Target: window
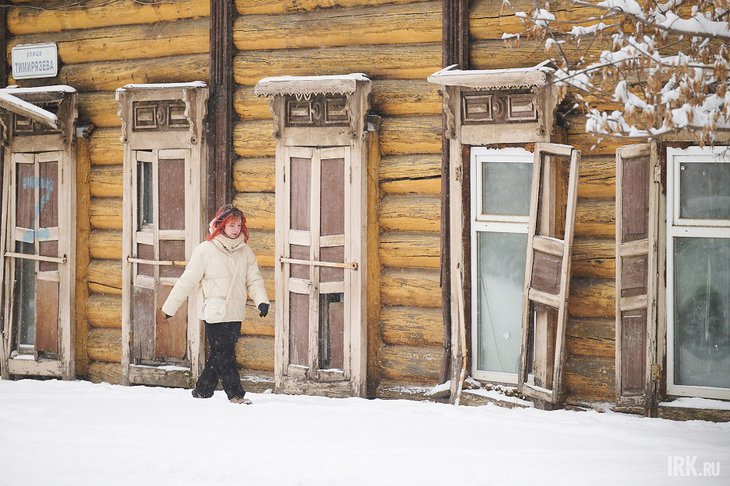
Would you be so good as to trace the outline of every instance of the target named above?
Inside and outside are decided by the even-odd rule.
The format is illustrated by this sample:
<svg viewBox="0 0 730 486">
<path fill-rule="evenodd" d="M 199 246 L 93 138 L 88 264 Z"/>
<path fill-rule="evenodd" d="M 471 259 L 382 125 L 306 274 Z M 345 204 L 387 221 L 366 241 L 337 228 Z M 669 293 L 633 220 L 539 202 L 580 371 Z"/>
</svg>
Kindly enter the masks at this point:
<svg viewBox="0 0 730 486">
<path fill-rule="evenodd" d="M 472 375 L 476 378 L 516 384 L 519 362 L 521 328 L 529 212 L 533 165 L 533 154 L 521 148 L 496 149 L 474 148 L 471 151 L 472 197 L 472 227 L 471 231 L 472 291 L 475 298 L 472 307 L 472 347 L 474 355 L 472 362 Z"/>
<path fill-rule="evenodd" d="M 710 398 L 730 398 L 730 155 L 727 147 L 704 148 L 692 147 L 685 150 L 668 149 L 667 232 L 667 327 L 668 363 L 667 390 L 669 394 L 699 396 Z"/>
</svg>

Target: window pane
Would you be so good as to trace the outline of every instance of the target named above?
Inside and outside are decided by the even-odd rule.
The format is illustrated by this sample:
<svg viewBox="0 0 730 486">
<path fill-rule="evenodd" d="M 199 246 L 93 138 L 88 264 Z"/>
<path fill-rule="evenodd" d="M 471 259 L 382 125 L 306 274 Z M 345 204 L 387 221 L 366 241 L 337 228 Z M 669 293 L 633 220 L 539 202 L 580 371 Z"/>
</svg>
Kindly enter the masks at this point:
<svg viewBox="0 0 730 486">
<path fill-rule="evenodd" d="M 529 215 L 531 182 L 532 178 L 532 163 L 500 162 L 482 162 L 482 213 L 496 215 Z"/>
<path fill-rule="evenodd" d="M 153 204 L 152 163 L 144 162 L 138 162 L 138 184 L 137 188 L 138 192 L 138 223 L 139 229 L 154 223 L 153 214 Z"/>
<path fill-rule="evenodd" d="M 680 217 L 695 219 L 730 219 L 730 163 L 681 163 L 679 167 L 680 187 Z"/>
<path fill-rule="evenodd" d="M 521 332 L 521 313 L 523 297 L 527 238 L 527 234 L 503 233 L 485 233 L 477 235 L 478 254 L 477 269 L 477 297 L 478 301 L 477 314 L 478 337 L 477 350 L 477 366 L 479 370 L 508 373 L 518 373 Z"/>
<path fill-rule="evenodd" d="M 13 318 L 17 326 L 17 345 L 35 346 L 36 297 L 35 278 L 35 261 L 28 259 L 23 259 L 19 258 L 15 260 L 15 270 L 13 296 Z M 16 242 L 15 252 L 26 254 L 34 254 L 34 247 L 33 243 Z"/>
<path fill-rule="evenodd" d="M 718 238 L 674 238 L 674 319 L 675 383 L 679 385 L 724 387 L 730 389 L 730 239 Z"/>
</svg>

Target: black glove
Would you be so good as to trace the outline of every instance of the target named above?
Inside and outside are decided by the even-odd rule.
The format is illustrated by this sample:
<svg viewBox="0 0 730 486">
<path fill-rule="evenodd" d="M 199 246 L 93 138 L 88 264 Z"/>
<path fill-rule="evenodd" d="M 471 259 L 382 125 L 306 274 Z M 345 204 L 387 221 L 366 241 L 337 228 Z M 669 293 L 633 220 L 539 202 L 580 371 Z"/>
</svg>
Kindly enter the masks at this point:
<svg viewBox="0 0 730 486">
<path fill-rule="evenodd" d="M 270 305 L 265 303 L 258 304 L 258 308 L 260 312 L 259 316 L 262 317 L 266 317 L 269 311 Z"/>
</svg>

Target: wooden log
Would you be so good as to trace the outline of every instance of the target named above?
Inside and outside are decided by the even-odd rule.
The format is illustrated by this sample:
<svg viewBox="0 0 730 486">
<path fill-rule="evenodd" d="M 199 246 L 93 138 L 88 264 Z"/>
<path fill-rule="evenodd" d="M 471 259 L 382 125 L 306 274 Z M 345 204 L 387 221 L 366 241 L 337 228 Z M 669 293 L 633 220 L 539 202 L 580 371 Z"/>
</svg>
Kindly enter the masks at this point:
<svg viewBox="0 0 730 486">
<path fill-rule="evenodd" d="M 373 98 L 371 112 L 387 116 L 410 115 L 441 115 L 442 103 L 438 86 L 423 80 L 377 79 L 372 82 L 372 90 Z M 235 93 L 234 108 L 240 119 L 245 121 L 254 120 L 271 120 L 272 116 L 267 98 L 254 96 L 253 86 L 238 86 Z"/>
<path fill-rule="evenodd" d="M 422 347 L 412 346 L 386 345 L 381 349 L 379 357 L 381 377 L 402 382 L 411 382 L 434 385 L 438 384 L 443 350 L 442 346 L 426 346 Z"/>
<path fill-rule="evenodd" d="M 275 228 L 275 198 L 274 194 L 268 193 L 239 193 L 234 198 L 233 203 L 245 214 L 247 221 L 247 226 L 251 229 L 273 231 Z"/>
<path fill-rule="evenodd" d="M 115 363 L 91 362 L 88 367 L 87 373 L 86 375 L 87 379 L 93 383 L 100 383 L 121 384 L 121 363 Z"/>
<path fill-rule="evenodd" d="M 111 2 L 107 0 L 89 0 L 84 2 L 83 8 L 79 8 L 77 2 L 70 2 L 68 8 L 48 8 L 48 0 L 39 0 L 32 2 L 26 2 L 21 6 L 9 8 L 7 23 L 9 32 L 15 35 L 83 29 L 133 24 L 149 24 L 186 18 L 207 17 L 211 14 L 209 2 L 197 0 L 177 0 L 173 2 L 159 2 L 151 3 L 134 0 L 122 0 Z"/>
<path fill-rule="evenodd" d="M 319 9 L 338 7 L 354 7 L 380 5 L 394 3 L 409 3 L 418 2 L 424 0 L 234 0 L 234 2 L 237 12 L 243 15 L 266 14 L 277 14 L 293 12 L 312 11 Z"/>
<path fill-rule="evenodd" d="M 269 120 L 259 121 L 247 121 L 234 124 L 233 143 L 233 147 L 237 155 L 244 158 L 275 157 L 275 143 L 273 122 Z"/>
<path fill-rule="evenodd" d="M 380 261 L 384 267 L 407 268 L 440 268 L 440 235 L 431 233 L 406 233 L 393 231 L 381 234 L 379 248 Z"/>
<path fill-rule="evenodd" d="M 613 279 L 580 279 L 578 278 L 571 281 L 570 294 L 568 303 L 569 309 L 569 315 L 574 318 L 598 318 L 602 317 L 613 318 L 615 315 L 615 283 Z"/>
<path fill-rule="evenodd" d="M 441 297 L 439 283 L 439 271 L 428 269 L 385 269 L 381 275 L 381 299 L 383 306 L 389 305 L 394 306 L 407 306 L 431 308 L 441 308 Z"/>
<path fill-rule="evenodd" d="M 117 230 L 121 231 L 123 229 L 122 206 L 122 198 L 92 198 L 91 200 L 89 212 L 91 224 L 93 229 L 110 230 Z"/>
<path fill-rule="evenodd" d="M 603 136 L 599 136 L 585 132 L 585 119 L 581 114 L 568 117 L 569 124 L 567 144 L 573 145 L 576 149 L 580 150 L 583 157 L 605 156 L 610 157 L 615 156 L 616 151 L 619 147 L 633 143 L 632 141 L 615 137 Z"/>
<path fill-rule="evenodd" d="M 78 106 L 79 112 L 79 125 L 90 123 L 99 128 L 117 128 L 117 134 L 122 135 L 118 129 L 121 125 L 121 120 L 118 114 L 119 106 L 115 98 L 115 92 L 106 91 L 104 92 L 94 92 L 80 93 Z"/>
<path fill-rule="evenodd" d="M 401 79 L 417 79 L 421 81 L 441 68 L 441 43 L 420 44 L 357 46 L 299 49 L 287 49 L 239 52 L 234 59 L 234 81 L 240 85 L 254 86 L 261 78 L 280 75 L 284 72 L 288 75 L 329 75 L 362 72 L 374 79 L 380 78 Z"/>
<path fill-rule="evenodd" d="M 580 169 L 578 189 L 578 197 L 582 199 L 603 199 L 610 200 L 615 199 L 615 179 L 616 171 L 615 158 L 603 156 L 601 157 L 582 157 L 580 163 Z"/>
<path fill-rule="evenodd" d="M 240 158 L 234 163 L 233 170 L 233 178 L 234 188 L 239 192 L 262 192 L 271 193 L 275 192 L 275 159 L 271 158 L 256 158 L 250 159 L 244 158 Z"/>
<path fill-rule="evenodd" d="M 582 237 L 591 238 L 615 238 L 615 204 L 613 200 L 578 200 L 576 208 L 575 233 L 576 238 Z"/>
<path fill-rule="evenodd" d="M 686 407 L 674 406 L 666 403 L 660 403 L 657 409 L 657 418 L 667 419 L 677 421 L 700 420 L 710 422 L 730 422 L 730 410 L 724 409 L 708 408 L 713 406 L 709 404 L 707 408 Z"/>
<path fill-rule="evenodd" d="M 470 68 L 477 70 L 524 67 L 532 67 L 543 61 L 551 55 L 545 52 L 544 43 L 541 39 L 530 39 L 522 38 L 517 47 L 500 39 L 481 40 L 470 43 Z M 576 62 L 583 56 L 588 57 L 598 55 L 602 50 L 596 43 L 588 47 L 583 45 L 579 46 L 572 44 L 562 44 L 563 51 L 569 61 Z"/>
<path fill-rule="evenodd" d="M 209 20 L 206 16 L 193 19 L 180 19 L 169 22 L 161 22 L 151 26 L 147 24 L 125 25 L 91 29 L 74 30 L 15 37 L 9 44 L 9 49 L 18 44 L 37 44 L 53 42 L 57 44 L 59 60 L 64 65 L 130 59 L 143 59 L 182 55 L 207 53 L 209 49 Z"/>
<path fill-rule="evenodd" d="M 165 83 L 200 81 L 208 82 L 208 54 L 192 54 L 152 59 L 143 59 L 112 61 L 65 65 L 60 68 L 58 78 L 58 84 L 66 84 L 74 87 L 80 91 L 111 91 L 128 84 Z M 24 86 L 43 86 L 46 82 L 42 79 L 31 79 L 12 82 Z"/>
<path fill-rule="evenodd" d="M 250 238 L 248 243 L 256 255 L 257 261 L 260 267 L 274 267 L 275 243 L 275 234 L 273 231 L 259 230 L 249 230 Z M 274 297 L 270 294 L 270 298 Z"/>
<path fill-rule="evenodd" d="M 407 154 L 439 154 L 441 149 L 442 124 L 440 116 L 423 115 L 425 116 L 392 117 L 383 119 L 380 134 L 382 155 Z"/>
<path fill-rule="evenodd" d="M 273 297 L 275 294 L 275 273 L 273 268 L 260 267 L 260 271 L 264 280 L 265 287 L 268 295 L 270 299 L 273 303 Z M 249 297 L 249 304 L 253 304 Z"/>
<path fill-rule="evenodd" d="M 252 336 L 244 335 L 239 338 L 236 347 L 236 359 L 239 366 L 249 370 L 273 371 L 274 365 L 274 341 L 273 337 L 265 336 Z"/>
<path fill-rule="evenodd" d="M 252 302 L 249 301 L 246 311 L 246 317 L 241 326 L 241 334 L 252 336 L 262 336 L 275 337 L 275 306 L 271 306 L 269 313 L 266 317 L 259 317 L 259 312 Z"/>
<path fill-rule="evenodd" d="M 123 164 L 124 155 L 123 148 L 121 141 L 121 130 L 118 128 L 106 128 L 102 129 L 97 129 L 92 133 L 90 141 L 90 153 L 92 166 L 103 165 L 119 165 Z"/>
<path fill-rule="evenodd" d="M 92 260 L 89 265 L 89 287 L 93 292 L 106 294 L 121 295 L 122 291 L 122 275 L 121 262 L 112 260 Z"/>
<path fill-rule="evenodd" d="M 601 401 L 606 402 L 615 402 L 615 362 L 614 358 L 574 356 L 570 356 L 567 360 L 564 375 L 568 401 L 587 402 Z"/>
<path fill-rule="evenodd" d="M 434 383 L 415 383 L 405 382 L 401 380 L 390 380 L 382 379 L 377 382 L 377 387 L 374 393 L 374 398 L 385 399 L 394 399 L 420 401 L 432 401 L 432 397 L 426 394 L 433 388 Z"/>
<path fill-rule="evenodd" d="M 97 166 L 93 167 L 89 174 L 90 194 L 93 197 L 108 198 L 121 198 L 123 194 L 123 165 L 114 165 L 112 166 Z"/>
<path fill-rule="evenodd" d="M 122 301 L 119 295 L 91 294 L 86 304 L 86 312 L 89 323 L 93 328 L 106 328 L 121 329 L 122 309 Z"/>
<path fill-rule="evenodd" d="M 615 240 L 605 239 L 575 238 L 573 245 L 573 250 L 571 264 L 571 275 L 574 277 L 597 278 L 615 278 Z"/>
<path fill-rule="evenodd" d="M 122 341 L 121 329 L 91 329 L 88 334 L 87 345 L 87 350 L 89 358 L 93 361 L 111 363 L 121 363 Z"/>
<path fill-rule="evenodd" d="M 90 233 L 89 240 L 89 253 L 92 259 L 102 259 L 121 260 L 122 256 L 122 231 L 101 231 L 97 230 Z"/>
<path fill-rule="evenodd" d="M 431 346 L 437 346 L 442 344 L 444 331 L 442 313 L 440 309 L 432 309 L 400 306 L 396 307 L 390 306 L 384 306 L 381 312 L 379 321 L 382 338 L 384 343 L 390 345 Z"/>
<path fill-rule="evenodd" d="M 441 161 L 439 156 L 435 154 L 423 154 L 421 155 L 393 155 L 382 159 L 379 173 L 380 185 L 383 192 L 387 194 L 426 194 L 439 195 L 441 190 Z"/>
<path fill-rule="evenodd" d="M 442 111 L 442 101 L 439 92 L 439 86 L 424 80 L 379 79 L 374 81 L 372 87 L 373 103 L 372 110 L 378 113 L 391 116 L 406 115 L 440 115 Z"/>
<path fill-rule="evenodd" d="M 381 202 L 380 211 L 380 221 L 381 229 L 386 231 L 439 232 L 440 219 L 440 199 L 435 196 L 398 196 L 386 196 Z"/>
<path fill-rule="evenodd" d="M 372 7 L 319 9 L 311 12 L 273 15 L 239 16 L 234 23 L 233 32 L 234 43 L 239 50 L 289 49 L 351 45 L 409 44 L 441 42 L 441 2 L 429 1 L 416 3 L 387 5 Z"/>
<path fill-rule="evenodd" d="M 615 324 L 613 319 L 569 319 L 566 331 L 567 352 L 569 356 L 588 356 L 610 358 L 615 358 Z"/>
</svg>

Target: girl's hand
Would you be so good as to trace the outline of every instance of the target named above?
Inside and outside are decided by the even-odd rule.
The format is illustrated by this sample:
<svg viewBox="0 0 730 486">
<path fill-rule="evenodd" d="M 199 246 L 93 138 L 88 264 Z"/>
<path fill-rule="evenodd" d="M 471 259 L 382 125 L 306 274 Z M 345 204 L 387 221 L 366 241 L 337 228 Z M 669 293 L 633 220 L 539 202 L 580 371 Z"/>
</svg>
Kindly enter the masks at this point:
<svg viewBox="0 0 730 486">
<path fill-rule="evenodd" d="M 266 317 L 268 313 L 270 306 L 271 305 L 264 303 L 260 303 L 262 304 L 259 304 L 258 308 L 260 312 L 259 316 L 262 317 Z"/>
</svg>

